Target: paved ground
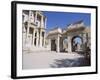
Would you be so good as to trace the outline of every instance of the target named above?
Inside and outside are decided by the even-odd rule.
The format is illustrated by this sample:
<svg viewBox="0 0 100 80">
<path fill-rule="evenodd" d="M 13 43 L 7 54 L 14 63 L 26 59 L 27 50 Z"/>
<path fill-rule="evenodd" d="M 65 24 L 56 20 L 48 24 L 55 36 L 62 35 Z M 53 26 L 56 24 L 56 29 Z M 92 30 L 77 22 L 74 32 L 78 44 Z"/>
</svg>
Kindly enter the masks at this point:
<svg viewBox="0 0 100 80">
<path fill-rule="evenodd" d="M 41 51 L 40 53 L 39 51 L 35 52 L 30 52 L 24 51 L 23 54 L 23 69 L 27 69 L 42 68 L 55 68 L 68 67 L 72 67 L 85 66 L 89 66 L 90 64 L 90 63 L 89 59 L 84 58 L 84 56 L 76 53 L 58 53 L 49 51 L 47 52 Z"/>
</svg>

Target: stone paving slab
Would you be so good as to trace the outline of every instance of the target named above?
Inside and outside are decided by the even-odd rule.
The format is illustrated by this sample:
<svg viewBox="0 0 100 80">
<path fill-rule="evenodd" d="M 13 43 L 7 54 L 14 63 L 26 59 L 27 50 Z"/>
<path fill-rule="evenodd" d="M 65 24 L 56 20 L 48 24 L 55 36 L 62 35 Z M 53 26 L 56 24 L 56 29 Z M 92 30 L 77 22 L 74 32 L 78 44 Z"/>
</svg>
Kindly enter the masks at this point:
<svg viewBox="0 0 100 80">
<path fill-rule="evenodd" d="M 22 61 L 23 65 L 23 69 L 32 69 L 47 68 L 54 68 L 67 67 L 76 66 L 80 66 L 80 63 L 86 63 L 86 62 L 82 61 L 82 60 L 84 60 L 84 56 L 76 53 L 57 53 L 53 51 L 43 52 L 38 52 L 40 51 L 36 52 L 29 52 L 29 53 L 26 51 L 24 51 L 23 54 L 23 63 Z M 83 62 L 79 62 L 78 58 L 79 59 L 83 59 L 81 60 L 79 61 L 81 61 Z M 85 64 L 82 66 L 87 65 Z"/>
</svg>

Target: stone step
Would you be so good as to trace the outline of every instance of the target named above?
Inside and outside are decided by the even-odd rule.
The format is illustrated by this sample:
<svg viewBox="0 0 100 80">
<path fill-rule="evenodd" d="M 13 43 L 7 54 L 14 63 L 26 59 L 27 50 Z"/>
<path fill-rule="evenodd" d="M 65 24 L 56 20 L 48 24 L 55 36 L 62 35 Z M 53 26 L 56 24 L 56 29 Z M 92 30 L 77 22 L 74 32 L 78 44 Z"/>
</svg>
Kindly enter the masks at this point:
<svg viewBox="0 0 100 80">
<path fill-rule="evenodd" d="M 38 53 L 42 52 L 40 53 L 44 52 L 48 52 L 51 51 L 47 48 L 43 47 L 29 47 L 31 48 L 27 47 L 22 49 L 24 50 L 22 51 L 29 52 L 33 52 L 37 53 L 40 52 Z"/>
</svg>

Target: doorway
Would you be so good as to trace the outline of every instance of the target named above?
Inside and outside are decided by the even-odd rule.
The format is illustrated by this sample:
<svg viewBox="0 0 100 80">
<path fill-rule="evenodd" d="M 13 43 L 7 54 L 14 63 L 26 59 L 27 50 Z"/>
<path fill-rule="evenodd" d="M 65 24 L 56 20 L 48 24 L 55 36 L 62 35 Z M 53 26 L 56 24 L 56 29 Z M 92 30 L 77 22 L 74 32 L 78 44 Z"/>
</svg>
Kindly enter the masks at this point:
<svg viewBox="0 0 100 80">
<path fill-rule="evenodd" d="M 56 51 L 56 40 L 51 40 L 51 51 Z"/>
</svg>

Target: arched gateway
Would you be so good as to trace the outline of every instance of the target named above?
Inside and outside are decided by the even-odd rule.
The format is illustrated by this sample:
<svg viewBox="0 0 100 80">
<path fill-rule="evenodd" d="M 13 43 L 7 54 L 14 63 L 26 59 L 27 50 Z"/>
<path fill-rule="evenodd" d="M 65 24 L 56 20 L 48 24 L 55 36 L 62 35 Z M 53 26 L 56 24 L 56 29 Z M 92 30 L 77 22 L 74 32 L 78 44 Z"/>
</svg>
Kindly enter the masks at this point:
<svg viewBox="0 0 100 80">
<path fill-rule="evenodd" d="M 53 46 L 55 45 L 56 48 L 54 49 L 58 52 L 62 51 L 66 51 L 70 53 L 70 52 L 79 51 L 85 51 L 87 47 L 90 48 L 90 33 L 91 35 L 90 31 L 90 27 L 85 26 L 82 21 L 80 21 L 73 24 L 71 24 L 66 28 L 68 29 L 62 30 L 60 28 L 56 28 L 50 31 L 49 32 L 47 38 L 49 41 L 49 43 L 51 46 L 49 46 L 51 49 L 52 51 L 52 46 Z M 74 39 L 78 37 L 80 39 L 81 43 L 82 44 L 76 43 L 75 43 Z M 66 44 L 64 42 L 65 39 L 67 39 Z M 52 43 L 52 41 L 55 41 L 55 44 L 53 44 Z"/>
<path fill-rule="evenodd" d="M 78 51 L 82 51 L 83 38 L 80 36 L 74 36 L 71 41 L 72 45 L 72 50 L 73 52 Z"/>
</svg>

